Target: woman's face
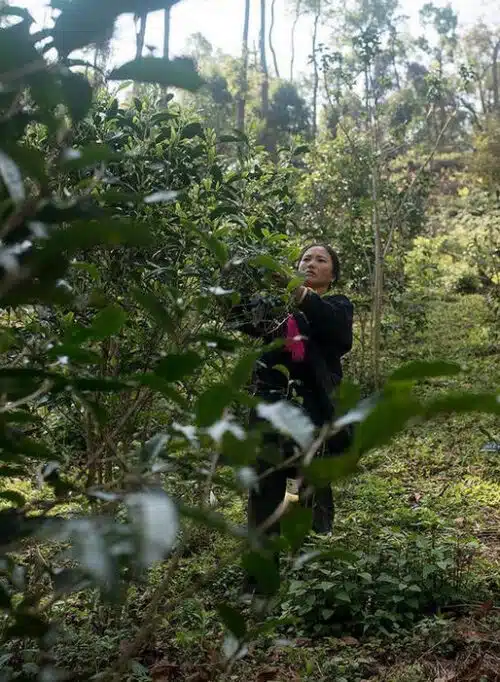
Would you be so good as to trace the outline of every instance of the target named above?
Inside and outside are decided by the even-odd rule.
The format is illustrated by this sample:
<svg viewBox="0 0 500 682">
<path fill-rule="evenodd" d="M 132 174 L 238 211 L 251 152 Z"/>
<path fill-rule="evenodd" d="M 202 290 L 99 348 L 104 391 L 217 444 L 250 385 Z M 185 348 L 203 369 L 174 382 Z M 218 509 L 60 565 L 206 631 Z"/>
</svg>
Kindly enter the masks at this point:
<svg viewBox="0 0 500 682">
<path fill-rule="evenodd" d="M 327 291 L 334 277 L 332 260 L 327 250 L 321 246 L 311 246 L 303 255 L 299 264 L 299 272 L 306 274 L 306 285 L 317 291 L 322 292 Z"/>
</svg>

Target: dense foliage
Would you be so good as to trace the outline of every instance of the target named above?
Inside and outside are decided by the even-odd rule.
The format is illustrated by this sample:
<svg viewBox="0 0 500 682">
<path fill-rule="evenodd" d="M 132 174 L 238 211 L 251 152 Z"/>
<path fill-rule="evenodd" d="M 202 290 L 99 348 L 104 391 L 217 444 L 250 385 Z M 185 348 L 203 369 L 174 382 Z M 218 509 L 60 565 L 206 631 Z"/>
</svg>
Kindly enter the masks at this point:
<svg viewBox="0 0 500 682">
<path fill-rule="evenodd" d="M 256 290 L 280 296 L 284 312 L 296 282 L 292 266 L 302 243 L 312 238 L 333 240 L 342 254 L 344 286 L 358 304 L 357 341 L 338 400 L 337 430 L 343 422 L 357 424 L 352 450 L 335 460 L 317 460 L 313 426 L 299 409 L 281 403 L 266 411 L 270 426 L 292 437 L 298 445 L 297 462 L 313 483 L 329 484 L 355 472 L 362 457 L 375 456 L 406 428 L 451 414 L 499 414 L 496 388 L 456 384 L 464 369 L 447 347 L 429 358 L 412 343 L 412 354 L 395 351 L 419 337 L 440 291 L 478 296 L 483 334 L 495 339 L 499 296 L 497 208 L 482 187 L 493 184 L 497 129 L 488 107 L 488 126 L 478 134 L 477 174 L 470 186 L 460 177 L 453 207 L 440 205 L 436 188 L 452 181 L 433 172 L 431 163 L 443 140 L 453 142 L 466 124 L 459 115 L 448 118 L 454 82 L 437 73 L 409 127 L 401 131 L 403 100 L 395 108 L 388 83 L 378 72 L 389 68 L 385 50 L 390 25 L 382 23 L 354 40 L 351 61 L 323 54 L 325 89 L 335 79 L 345 87 L 347 64 L 365 68 L 366 102 L 354 102 L 352 90 L 335 93 L 327 111 L 329 124 L 317 136 L 305 103 L 291 84 L 275 82 L 264 105 L 254 109 L 247 131 L 235 129 L 230 80 L 214 72 L 203 79 L 190 58 L 142 57 L 111 70 L 105 85 L 74 51 L 104 42 L 119 16 L 165 9 L 165 0 L 51 3 L 59 11 L 52 28 L 37 32 L 27 11 L 2 5 L 0 36 L 1 121 L 0 374 L 1 502 L 2 544 L 1 573 L 2 643 L 11 678 L 59 679 L 54 660 L 64 660 L 58 624 L 80 596 L 103 628 L 116 623 L 139 595 L 131 638 L 81 674 L 85 680 L 98 671 L 105 680 L 137 674 L 134 664 L 166 610 L 187 621 L 191 602 L 209 584 L 226 635 L 216 674 L 230 672 L 252 641 L 297 629 L 305 634 L 394 632 L 473 589 L 479 589 L 468 571 L 476 545 L 467 539 L 437 536 L 437 522 L 424 516 L 398 533 L 386 528 L 371 549 L 358 538 L 350 548 L 330 546 L 320 551 L 309 539 L 310 514 L 298 507 L 287 509 L 280 545 L 288 560 L 282 588 L 261 533 L 248 533 L 234 508 L 257 481 L 253 467 L 262 435 L 245 427 L 246 413 L 257 402 L 245 390 L 260 348 L 231 330 L 228 314 L 231 304 Z M 252 574 L 275 601 L 275 612 L 242 613 L 235 592 L 243 571 Z M 437 61 L 441 64 L 455 47 L 454 22 L 428 5 L 423 17 L 439 30 Z M 228 543 L 215 564 L 184 580 L 183 560 L 215 542 Z M 403 147 L 428 136 L 421 166 L 386 149 L 397 138 Z M 34 641 L 36 656 L 19 669 L 15 658 Z M 169 89 L 193 92 L 179 104 Z M 363 18 L 347 12 L 343 31 Z M 127 90 L 116 91 L 113 81 L 124 81 Z"/>
</svg>

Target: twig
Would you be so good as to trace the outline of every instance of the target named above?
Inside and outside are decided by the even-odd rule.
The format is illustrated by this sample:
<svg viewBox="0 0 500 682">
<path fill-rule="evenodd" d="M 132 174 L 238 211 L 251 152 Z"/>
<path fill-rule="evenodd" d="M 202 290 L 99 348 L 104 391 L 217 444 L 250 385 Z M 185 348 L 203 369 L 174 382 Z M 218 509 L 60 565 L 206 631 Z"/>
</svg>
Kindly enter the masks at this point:
<svg viewBox="0 0 500 682">
<path fill-rule="evenodd" d="M 0 407 L 0 414 L 3 414 L 26 404 L 36 399 L 48 391 L 53 385 L 51 380 L 46 379 L 38 389 L 32 393 L 17 400 L 18 401 L 10 402 L 6 403 L 4 406 Z"/>
</svg>

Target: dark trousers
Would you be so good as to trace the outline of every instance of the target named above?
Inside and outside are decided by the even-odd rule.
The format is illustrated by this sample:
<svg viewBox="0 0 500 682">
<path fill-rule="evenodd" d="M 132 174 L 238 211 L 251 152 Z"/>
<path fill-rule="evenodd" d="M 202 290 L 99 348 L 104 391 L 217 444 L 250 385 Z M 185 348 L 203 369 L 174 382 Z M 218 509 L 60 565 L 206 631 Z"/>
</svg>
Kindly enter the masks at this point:
<svg viewBox="0 0 500 682">
<path fill-rule="evenodd" d="M 273 514 L 284 499 L 288 477 L 296 477 L 297 473 L 295 468 L 276 469 L 276 465 L 284 461 L 293 455 L 293 442 L 275 433 L 267 433 L 263 439 L 263 451 L 257 461 L 256 467 L 260 480 L 257 488 L 250 492 L 248 504 L 248 523 L 250 529 L 258 528 Z M 331 531 L 334 518 L 334 504 L 331 486 L 313 490 L 311 494 L 305 483 L 299 494 L 299 503 L 313 510 L 312 529 L 318 533 L 325 534 Z M 336 435 L 316 456 L 327 457 L 342 453 L 348 448 L 351 442 L 351 431 L 346 431 Z M 260 593 L 262 588 L 254 576 L 246 575 L 244 591 Z M 280 535 L 280 521 L 278 520 L 264 530 L 267 537 Z M 279 578 L 279 552 L 270 550 Z"/>
<path fill-rule="evenodd" d="M 276 469 L 276 464 L 269 463 L 268 458 L 259 458 L 256 464 L 257 474 L 260 480 L 257 489 L 250 492 L 248 504 L 248 522 L 250 527 L 257 528 L 263 524 L 275 511 L 285 497 L 287 478 L 293 478 L 297 476 L 296 468 Z M 305 484 L 299 492 L 299 503 L 308 508 L 312 508 L 313 515 L 312 530 L 318 533 L 327 533 L 331 531 L 334 518 L 334 504 L 331 486 L 306 492 Z M 293 453 L 293 444 L 279 436 L 272 434 L 265 437 L 265 444 L 268 448 L 280 453 L 280 460 L 288 459 Z M 265 530 L 267 535 L 280 535 L 280 524 L 279 519 Z M 326 451 L 320 455 L 326 457 Z"/>
<path fill-rule="evenodd" d="M 294 455 L 294 446 L 291 440 L 275 432 L 267 432 L 263 437 L 261 454 L 256 463 L 256 467 L 259 478 L 258 488 L 253 490 L 249 495 L 248 514 L 248 522 L 250 527 L 256 528 L 262 525 L 275 511 L 285 497 L 287 478 L 296 477 L 296 468 L 275 468 Z M 299 494 L 300 503 L 307 507 L 312 508 L 313 514 L 312 529 L 318 533 L 327 533 L 331 531 L 334 518 L 334 504 L 331 486 L 314 490 L 308 495 L 305 484 Z M 352 433 L 347 430 L 339 433 L 325 443 L 321 451 L 317 453 L 316 457 L 331 457 L 342 453 L 350 446 Z M 266 529 L 266 535 L 280 535 L 280 525 L 279 520 Z M 260 421 L 254 417 L 250 421 L 254 423 Z"/>
</svg>

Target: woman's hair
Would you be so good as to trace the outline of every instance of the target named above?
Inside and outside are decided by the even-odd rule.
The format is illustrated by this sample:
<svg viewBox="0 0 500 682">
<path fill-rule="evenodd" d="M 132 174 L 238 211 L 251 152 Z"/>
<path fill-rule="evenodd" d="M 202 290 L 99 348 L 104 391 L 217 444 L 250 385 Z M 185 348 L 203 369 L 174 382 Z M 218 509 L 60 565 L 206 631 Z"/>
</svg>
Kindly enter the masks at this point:
<svg viewBox="0 0 500 682">
<path fill-rule="evenodd" d="M 329 255 L 332 263 L 332 273 L 333 275 L 332 284 L 336 284 L 339 280 L 340 276 L 340 262 L 339 257 L 337 253 L 332 247 L 327 244 L 323 243 L 312 243 L 304 247 L 300 254 L 297 262 L 297 266 L 299 265 L 303 258 L 306 252 L 310 249 L 314 247 L 320 247 L 324 249 Z"/>
</svg>

